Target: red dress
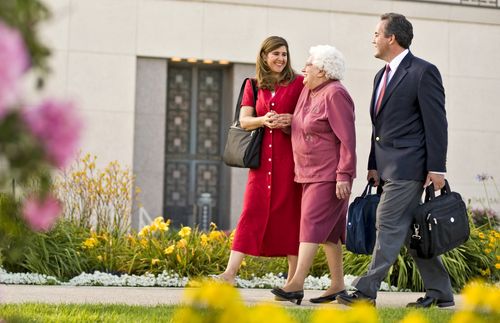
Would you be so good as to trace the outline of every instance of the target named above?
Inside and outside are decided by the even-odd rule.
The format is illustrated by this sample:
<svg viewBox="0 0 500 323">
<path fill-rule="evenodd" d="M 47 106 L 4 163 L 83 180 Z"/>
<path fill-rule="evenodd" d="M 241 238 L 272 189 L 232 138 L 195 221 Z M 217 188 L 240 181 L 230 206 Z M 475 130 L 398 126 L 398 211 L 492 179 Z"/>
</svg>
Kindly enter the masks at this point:
<svg viewBox="0 0 500 323">
<path fill-rule="evenodd" d="M 301 185 L 294 182 L 294 165 L 290 135 L 279 129 L 270 129 L 266 127 L 263 137 L 259 169 L 249 169 L 242 210 L 233 242 L 232 250 L 255 256 L 276 256 L 297 255 L 299 246 Z M 303 76 L 297 76 L 288 86 L 277 86 L 273 97 L 271 91 L 266 89 L 259 89 L 256 110 L 257 116 L 262 116 L 271 110 L 281 113 L 288 113 L 293 114 L 297 100 L 303 87 Z M 251 85 L 247 82 L 241 106 L 254 106 Z"/>
</svg>

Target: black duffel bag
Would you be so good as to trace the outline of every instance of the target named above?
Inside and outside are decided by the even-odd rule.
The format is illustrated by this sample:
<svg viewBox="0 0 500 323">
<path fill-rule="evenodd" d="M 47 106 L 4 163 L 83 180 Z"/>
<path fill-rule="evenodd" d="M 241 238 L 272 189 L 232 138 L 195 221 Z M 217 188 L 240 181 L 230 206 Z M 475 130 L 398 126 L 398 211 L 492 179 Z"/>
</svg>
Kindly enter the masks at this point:
<svg viewBox="0 0 500 323">
<path fill-rule="evenodd" d="M 372 190 L 374 181 L 370 180 L 366 186 L 361 196 L 355 198 L 353 202 L 350 205 L 348 211 L 347 226 L 346 249 L 357 254 L 371 254 L 374 248 L 376 237 L 376 229 L 375 225 L 376 221 L 376 212 L 382 191 L 382 186 L 378 185 L 376 194 L 372 194 Z"/>
<path fill-rule="evenodd" d="M 416 250 L 418 257 L 428 259 L 442 254 L 462 244 L 468 240 L 470 234 L 469 221 L 465 204 L 460 194 L 456 192 L 451 191 L 448 181 L 445 180 L 445 185 L 441 190 L 441 194 L 435 198 L 434 186 L 431 184 L 426 188 L 424 202 L 417 207 L 414 212 L 414 217 L 410 232 L 410 248 Z"/>
</svg>

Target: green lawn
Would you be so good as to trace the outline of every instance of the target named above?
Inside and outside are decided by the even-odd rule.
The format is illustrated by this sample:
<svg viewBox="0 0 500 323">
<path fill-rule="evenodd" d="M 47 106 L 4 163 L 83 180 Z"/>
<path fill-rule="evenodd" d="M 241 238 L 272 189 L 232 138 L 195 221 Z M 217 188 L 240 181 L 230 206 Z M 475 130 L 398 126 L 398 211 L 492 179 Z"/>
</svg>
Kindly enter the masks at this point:
<svg viewBox="0 0 500 323">
<path fill-rule="evenodd" d="M 76 304 L 64 305 L 30 304 L 0 304 L 0 321 L 4 320 L 7 322 L 169 322 L 178 306 L 156 306 L 152 307 L 142 306 L 114 305 L 80 305 Z M 410 311 L 404 308 L 382 308 L 378 310 L 380 322 L 398 322 Z M 454 312 L 447 310 L 435 309 L 421 311 L 431 323 L 448 322 Z M 308 322 L 313 309 L 297 309 L 286 308 L 287 312 L 299 322 Z"/>
</svg>

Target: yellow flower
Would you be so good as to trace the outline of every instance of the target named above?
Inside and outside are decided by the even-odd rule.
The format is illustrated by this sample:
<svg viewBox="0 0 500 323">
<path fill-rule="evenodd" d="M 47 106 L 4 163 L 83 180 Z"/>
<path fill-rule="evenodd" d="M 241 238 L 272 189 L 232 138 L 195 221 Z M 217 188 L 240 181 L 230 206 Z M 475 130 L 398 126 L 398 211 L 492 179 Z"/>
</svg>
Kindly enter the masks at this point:
<svg viewBox="0 0 500 323">
<path fill-rule="evenodd" d="M 451 318 L 449 322 L 452 323 L 462 323 L 479 322 L 483 322 L 474 312 L 466 311 L 461 310 L 461 311 L 456 312 Z"/>
<path fill-rule="evenodd" d="M 420 312 L 414 311 L 412 311 L 405 316 L 401 322 L 402 323 L 427 323 L 428 321 L 424 315 Z"/>
<path fill-rule="evenodd" d="M 184 299 L 186 303 L 214 309 L 225 309 L 238 308 L 243 310 L 244 306 L 239 293 L 237 289 L 228 284 L 223 282 L 209 281 L 203 282 L 200 288 L 192 289 L 185 289 Z M 239 321 L 235 319 L 232 321 L 236 322 Z"/>
<path fill-rule="evenodd" d="M 491 249 L 488 248 L 483 251 L 487 254 L 489 254 L 491 251 Z"/>
<path fill-rule="evenodd" d="M 269 322 L 271 317 L 273 323 L 281 323 L 296 322 L 285 310 L 285 309 L 279 306 L 272 304 L 259 304 L 251 309 L 251 313 L 247 317 L 249 323 L 254 323 Z"/>
<path fill-rule="evenodd" d="M 150 227 L 148 226 L 146 226 L 142 228 L 138 234 L 139 238 L 140 237 L 147 235 L 149 233 Z"/>
<path fill-rule="evenodd" d="M 179 240 L 176 245 L 176 246 L 178 249 L 185 248 L 187 245 L 187 241 L 184 239 Z"/>
<path fill-rule="evenodd" d="M 500 269 L 500 263 L 496 263 L 495 266 L 496 269 Z"/>
<path fill-rule="evenodd" d="M 154 265 L 158 264 L 160 261 L 158 258 L 155 258 L 151 260 L 151 264 Z"/>
<path fill-rule="evenodd" d="M 488 284 L 485 291 L 484 292 L 483 309 L 491 313 L 495 313 L 496 315 L 500 315 L 500 286 Z"/>
<path fill-rule="evenodd" d="M 161 222 L 158 226 L 160 231 L 163 231 L 164 232 L 169 230 L 169 228 L 167 224 L 163 222 Z"/>
<path fill-rule="evenodd" d="M 246 262 L 244 259 L 241 263 L 241 266 L 244 267 L 248 264 Z"/>
<path fill-rule="evenodd" d="M 223 236 L 223 233 L 220 231 L 211 231 L 209 234 L 209 240 L 221 240 Z"/>
<path fill-rule="evenodd" d="M 182 263 L 182 259 L 179 253 L 177 253 L 176 258 L 179 263 Z"/>
<path fill-rule="evenodd" d="M 313 323 L 336 322 L 347 322 L 347 315 L 348 311 L 335 308 L 325 307 L 320 307 L 311 314 L 310 322 Z"/>
<path fill-rule="evenodd" d="M 158 223 L 154 222 L 150 225 L 150 232 L 152 233 L 156 232 L 159 228 L 159 227 Z"/>
<path fill-rule="evenodd" d="M 474 281 L 467 284 L 462 291 L 464 306 L 465 309 L 473 309 L 478 307 L 482 305 L 483 298 L 484 294 L 484 284 L 479 281 Z"/>
<path fill-rule="evenodd" d="M 158 223 L 156 224 L 160 223 L 163 223 L 163 217 L 159 216 L 160 217 L 156 217 L 153 222 L 154 223 Z"/>
<path fill-rule="evenodd" d="M 377 312 L 375 307 L 366 302 L 359 302 L 361 303 L 354 304 L 352 308 L 349 312 L 348 315 L 350 319 L 349 321 L 352 322 L 374 323 L 378 323 L 378 317 Z"/>
<path fill-rule="evenodd" d="M 98 261 L 101 262 L 103 261 L 103 257 L 100 255 L 98 255 L 97 258 Z"/>
<path fill-rule="evenodd" d="M 186 227 L 182 227 L 180 231 L 179 230 L 178 235 L 182 238 L 189 236 L 191 233 L 191 228 L 188 226 L 184 226 Z"/>
<path fill-rule="evenodd" d="M 478 235 L 480 239 L 484 239 L 485 237 L 484 233 L 480 232 Z"/>
<path fill-rule="evenodd" d="M 204 233 L 200 236 L 201 244 L 201 245 L 205 247 L 207 245 L 209 240 L 208 236 Z"/>
<path fill-rule="evenodd" d="M 143 248 L 146 248 L 148 245 L 148 241 L 146 239 L 142 239 L 141 238 L 140 243 Z"/>
<path fill-rule="evenodd" d="M 170 245 L 170 246 L 164 249 L 164 254 L 168 255 L 169 254 L 173 253 L 173 252 L 175 248 L 175 246 L 174 245 Z"/>
<path fill-rule="evenodd" d="M 98 240 L 95 238 L 91 237 L 87 239 L 82 244 L 84 248 L 86 248 L 90 249 L 98 245 Z"/>
</svg>

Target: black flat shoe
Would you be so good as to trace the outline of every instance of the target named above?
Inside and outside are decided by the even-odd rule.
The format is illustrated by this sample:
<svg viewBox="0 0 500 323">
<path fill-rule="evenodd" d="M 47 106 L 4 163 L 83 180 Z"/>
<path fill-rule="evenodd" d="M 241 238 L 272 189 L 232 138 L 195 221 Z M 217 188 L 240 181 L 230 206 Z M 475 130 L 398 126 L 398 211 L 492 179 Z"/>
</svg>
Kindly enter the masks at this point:
<svg viewBox="0 0 500 323">
<path fill-rule="evenodd" d="M 304 296 L 304 294 L 303 290 L 295 291 L 291 292 L 287 292 L 280 288 L 273 288 L 270 292 L 281 298 L 292 302 L 293 303 L 297 303 L 295 304 L 300 305 L 302 300 Z"/>
<path fill-rule="evenodd" d="M 418 308 L 428 308 L 433 306 L 442 307 L 440 308 L 454 306 L 455 304 L 453 300 L 449 301 L 450 300 L 441 300 L 433 297 L 427 296 L 423 297 L 421 297 L 415 302 L 414 302 L 407 304 L 407 307 Z"/>
<path fill-rule="evenodd" d="M 338 295 L 336 299 L 337 299 L 338 303 L 349 306 L 355 305 L 353 304 L 361 302 L 366 302 L 375 306 L 376 304 L 376 300 L 366 295 L 359 291 L 355 291 L 354 293 L 350 294 L 344 294 Z"/>
<path fill-rule="evenodd" d="M 337 296 L 347 294 L 346 290 L 342 290 L 342 291 L 328 295 L 315 298 L 311 298 L 310 301 L 312 303 L 328 303 L 334 301 L 335 301 Z"/>
</svg>

